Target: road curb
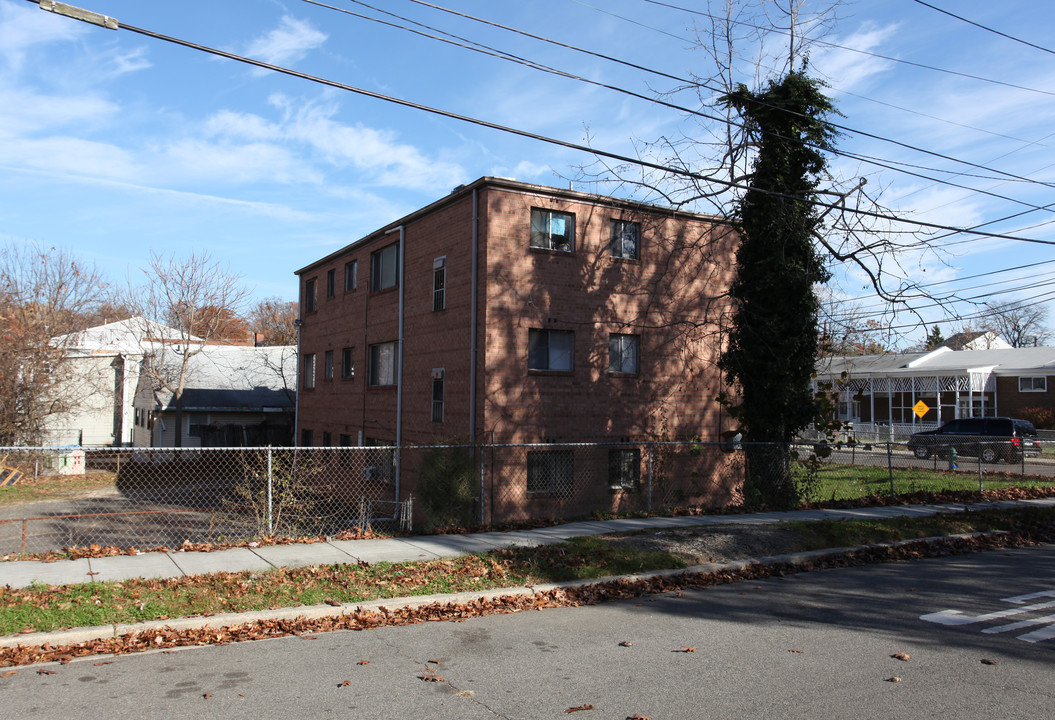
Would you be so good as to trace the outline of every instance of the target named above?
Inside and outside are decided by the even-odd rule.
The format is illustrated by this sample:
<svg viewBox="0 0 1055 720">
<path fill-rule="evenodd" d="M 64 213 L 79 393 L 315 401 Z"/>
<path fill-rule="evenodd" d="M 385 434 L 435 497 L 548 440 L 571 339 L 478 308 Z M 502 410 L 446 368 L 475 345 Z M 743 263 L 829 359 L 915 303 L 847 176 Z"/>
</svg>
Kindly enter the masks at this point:
<svg viewBox="0 0 1055 720">
<path fill-rule="evenodd" d="M 334 605 L 327 604 L 149 621 L 138 623 L 87 627 L 0 637 L 0 647 L 66 646 L 154 630 L 192 630 L 230 627 L 262 621 L 335 618 L 354 613 L 420 607 L 434 604 L 459 605 L 511 596 L 536 596 L 553 590 L 586 587 L 616 581 L 645 584 L 649 580 L 728 571 L 733 572 L 757 565 L 802 565 L 856 551 L 885 548 L 893 548 L 916 543 L 932 543 L 953 539 L 965 539 L 1006 534 L 1005 530 L 914 539 L 852 547 L 833 548 L 717 563 L 702 564 L 685 568 L 643 572 L 635 574 L 489 590 L 392 598 Z"/>
</svg>

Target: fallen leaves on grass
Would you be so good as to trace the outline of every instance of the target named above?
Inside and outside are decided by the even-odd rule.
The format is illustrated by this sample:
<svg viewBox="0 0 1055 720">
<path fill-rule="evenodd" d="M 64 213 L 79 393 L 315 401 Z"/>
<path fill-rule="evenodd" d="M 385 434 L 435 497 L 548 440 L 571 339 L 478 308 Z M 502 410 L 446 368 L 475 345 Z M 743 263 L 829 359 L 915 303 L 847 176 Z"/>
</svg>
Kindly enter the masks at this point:
<svg viewBox="0 0 1055 720">
<path fill-rule="evenodd" d="M 421 606 L 392 609 L 382 607 L 374 611 L 360 609 L 334 616 L 321 618 L 269 619 L 218 628 L 209 626 L 183 630 L 156 628 L 59 647 L 47 645 L 0 647 L 0 667 L 24 665 L 58 660 L 62 656 L 117 655 L 183 646 L 210 645 L 337 630 L 360 630 L 435 621 L 462 621 L 467 618 L 563 607 L 576 607 L 669 592 L 677 588 L 696 589 L 825 569 L 910 560 L 1041 544 L 1055 541 L 1055 522 L 1037 522 L 1019 531 L 906 542 L 832 553 L 804 563 L 751 563 L 736 569 L 725 569 L 712 572 L 641 578 L 623 578 L 581 586 L 557 588 L 529 595 L 505 595 L 494 598 L 478 598 L 466 603 L 437 602 Z"/>
</svg>

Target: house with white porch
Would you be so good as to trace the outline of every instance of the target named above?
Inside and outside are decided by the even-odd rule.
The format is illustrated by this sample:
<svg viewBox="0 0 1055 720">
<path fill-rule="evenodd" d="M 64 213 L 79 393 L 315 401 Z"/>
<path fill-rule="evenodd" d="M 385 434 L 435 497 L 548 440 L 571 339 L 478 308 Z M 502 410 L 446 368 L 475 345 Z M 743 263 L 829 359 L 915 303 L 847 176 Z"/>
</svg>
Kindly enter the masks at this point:
<svg viewBox="0 0 1055 720">
<path fill-rule="evenodd" d="M 957 351 L 942 346 L 934 351 L 847 357 L 824 358 L 818 366 L 816 384 L 839 392 L 838 414 L 841 420 L 852 423 L 856 434 L 875 432 L 877 437 L 901 435 L 933 428 L 960 417 L 1019 416 L 1025 407 L 1055 407 L 1055 347 L 979 349 Z"/>
</svg>

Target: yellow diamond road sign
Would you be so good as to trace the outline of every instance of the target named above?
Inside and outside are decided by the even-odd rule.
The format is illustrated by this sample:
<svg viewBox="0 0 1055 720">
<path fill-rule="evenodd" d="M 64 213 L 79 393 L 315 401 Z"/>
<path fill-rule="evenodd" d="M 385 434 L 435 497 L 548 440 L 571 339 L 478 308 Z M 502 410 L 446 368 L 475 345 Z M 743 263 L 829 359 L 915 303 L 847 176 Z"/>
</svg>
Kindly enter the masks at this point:
<svg viewBox="0 0 1055 720">
<path fill-rule="evenodd" d="M 921 419 L 923 418 L 930 409 L 928 405 L 924 401 L 920 400 L 913 408 L 916 415 Z"/>
</svg>

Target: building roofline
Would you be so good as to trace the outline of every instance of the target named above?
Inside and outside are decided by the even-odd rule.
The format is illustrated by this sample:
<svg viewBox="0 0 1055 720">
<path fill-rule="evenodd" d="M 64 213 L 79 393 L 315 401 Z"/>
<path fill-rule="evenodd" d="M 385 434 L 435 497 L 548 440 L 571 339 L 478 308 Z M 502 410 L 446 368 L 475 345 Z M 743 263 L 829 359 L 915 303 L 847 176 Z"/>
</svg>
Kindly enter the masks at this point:
<svg viewBox="0 0 1055 720">
<path fill-rule="evenodd" d="M 518 181 L 512 178 L 489 176 L 483 176 L 468 184 L 459 185 L 449 194 L 364 236 L 341 248 L 295 271 L 295 275 L 302 275 L 330 262 L 354 248 L 388 236 L 395 229 L 407 225 L 450 205 L 457 203 L 470 196 L 474 191 L 486 188 L 493 188 L 522 193 L 537 194 L 654 213 L 660 212 L 674 218 L 691 218 L 717 224 L 729 224 L 731 220 L 719 216 L 692 212 L 621 198 Z"/>
</svg>

